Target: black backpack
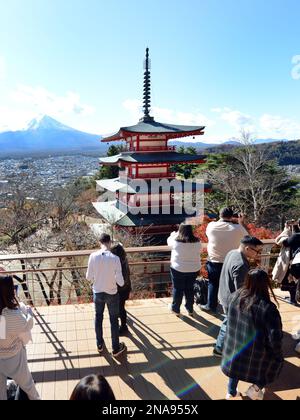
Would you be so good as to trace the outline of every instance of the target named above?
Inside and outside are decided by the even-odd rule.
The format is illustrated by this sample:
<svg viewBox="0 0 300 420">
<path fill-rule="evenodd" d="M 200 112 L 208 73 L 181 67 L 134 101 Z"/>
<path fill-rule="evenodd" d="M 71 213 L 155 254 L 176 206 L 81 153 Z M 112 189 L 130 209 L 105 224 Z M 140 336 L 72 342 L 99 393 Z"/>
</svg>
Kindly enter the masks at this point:
<svg viewBox="0 0 300 420">
<path fill-rule="evenodd" d="M 194 299 L 196 304 L 201 305 L 206 305 L 208 300 L 208 282 L 206 279 L 202 278 L 198 279 L 196 279 L 194 286 Z"/>
</svg>

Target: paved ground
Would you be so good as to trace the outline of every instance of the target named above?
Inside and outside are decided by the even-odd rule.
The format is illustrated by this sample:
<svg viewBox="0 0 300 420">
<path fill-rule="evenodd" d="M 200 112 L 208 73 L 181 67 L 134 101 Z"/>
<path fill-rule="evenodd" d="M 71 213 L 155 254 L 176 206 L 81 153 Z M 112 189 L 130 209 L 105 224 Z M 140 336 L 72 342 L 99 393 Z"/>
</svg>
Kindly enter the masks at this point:
<svg viewBox="0 0 300 420">
<path fill-rule="evenodd" d="M 108 379 L 118 399 L 133 399 L 154 400 L 179 399 L 184 400 L 223 399 L 226 392 L 227 379 L 222 373 L 219 367 L 220 360 L 212 356 L 212 350 L 221 320 L 197 310 L 195 318 L 191 318 L 184 314 L 181 320 L 168 311 L 169 298 L 138 301 L 129 301 L 128 307 L 130 334 L 123 340 L 128 347 L 127 356 L 117 362 L 110 355 L 111 345 L 109 323 L 106 317 L 104 332 L 108 350 L 100 357 L 96 351 L 93 321 L 94 314 L 93 305 L 75 305 L 36 308 L 36 323 L 33 333 L 34 343 L 28 346 L 28 357 L 31 369 L 43 399 L 68 399 L 74 387 L 80 378 L 91 373 L 100 372 Z M 284 343 L 285 363 L 281 376 L 266 393 L 266 399 L 300 399 L 300 359 L 294 351 L 295 343 L 290 334 L 300 327 L 300 309 L 281 301 L 280 309 L 284 323 L 285 337 Z M 238 388 L 244 393 L 249 384 L 242 383 Z"/>
</svg>

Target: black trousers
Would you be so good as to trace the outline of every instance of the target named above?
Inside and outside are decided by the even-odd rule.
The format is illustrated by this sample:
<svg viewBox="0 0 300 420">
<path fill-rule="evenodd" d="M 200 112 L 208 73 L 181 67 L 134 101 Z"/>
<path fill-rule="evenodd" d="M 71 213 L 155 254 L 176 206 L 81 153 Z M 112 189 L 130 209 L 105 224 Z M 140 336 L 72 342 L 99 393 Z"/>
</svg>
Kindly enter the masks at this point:
<svg viewBox="0 0 300 420">
<path fill-rule="evenodd" d="M 128 300 L 130 295 L 130 290 L 127 290 L 123 291 L 119 291 L 119 313 L 122 327 L 126 326 L 127 322 L 127 313 L 125 307 L 126 300 Z"/>
<path fill-rule="evenodd" d="M 281 290 L 284 291 L 288 291 L 290 294 L 290 299 L 292 303 L 295 303 L 296 301 L 296 292 L 297 286 L 295 282 L 289 282 L 288 277 L 289 279 L 290 270 L 285 277 L 281 284 Z"/>
</svg>

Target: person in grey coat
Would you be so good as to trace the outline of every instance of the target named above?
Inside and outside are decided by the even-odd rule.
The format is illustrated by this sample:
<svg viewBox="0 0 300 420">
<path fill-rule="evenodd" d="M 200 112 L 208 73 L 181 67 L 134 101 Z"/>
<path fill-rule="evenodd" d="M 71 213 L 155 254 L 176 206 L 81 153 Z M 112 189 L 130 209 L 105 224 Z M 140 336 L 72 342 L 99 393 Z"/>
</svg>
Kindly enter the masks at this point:
<svg viewBox="0 0 300 420">
<path fill-rule="evenodd" d="M 230 298 L 233 293 L 243 286 L 246 277 L 250 269 L 250 261 L 259 259 L 263 248 L 263 244 L 257 237 L 245 236 L 241 241 L 239 249 L 231 251 L 226 256 L 222 270 L 220 279 L 219 292 L 218 297 L 223 309 L 225 315 L 224 317 L 213 353 L 216 357 L 222 357 L 222 352 L 225 338 L 227 321 L 227 314 Z"/>
<path fill-rule="evenodd" d="M 259 268 L 250 271 L 242 288 L 232 295 L 229 301 L 227 331 L 223 352 L 222 365 L 222 372 L 229 377 L 228 392 L 226 399 L 230 399 L 238 395 L 237 386 L 240 380 L 253 383 L 245 394 L 253 400 L 262 400 L 264 396 L 264 389 L 266 385 L 272 383 L 279 375 L 283 364 L 282 343 L 283 335 L 281 317 L 275 304 L 271 302 L 270 295 L 272 294 L 274 301 L 278 304 L 272 288 L 268 274 Z"/>
</svg>

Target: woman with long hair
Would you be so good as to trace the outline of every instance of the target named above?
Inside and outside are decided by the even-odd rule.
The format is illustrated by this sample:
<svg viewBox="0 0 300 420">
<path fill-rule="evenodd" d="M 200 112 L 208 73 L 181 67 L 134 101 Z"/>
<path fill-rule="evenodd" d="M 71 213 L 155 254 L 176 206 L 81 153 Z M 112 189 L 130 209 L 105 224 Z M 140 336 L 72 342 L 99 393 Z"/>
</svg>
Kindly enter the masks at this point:
<svg viewBox="0 0 300 420">
<path fill-rule="evenodd" d="M 119 257 L 121 264 L 122 269 L 122 273 L 124 280 L 124 286 L 118 286 L 119 300 L 119 309 L 121 324 L 119 331 L 120 335 L 124 335 L 128 332 L 127 321 L 127 313 L 125 307 L 125 302 L 129 299 L 131 288 L 130 271 L 126 252 L 121 244 L 116 244 L 111 247 L 111 252 L 115 255 Z"/>
<path fill-rule="evenodd" d="M 199 239 L 193 235 L 193 227 L 190 225 L 181 224 L 178 231 L 171 234 L 167 241 L 172 250 L 171 255 L 171 277 L 173 285 L 173 300 L 171 308 L 173 313 L 177 316 L 180 316 L 180 308 L 184 294 L 186 302 L 185 305 L 187 311 L 190 316 L 193 316 L 194 292 L 194 284 L 201 267 L 201 243 Z"/>
<path fill-rule="evenodd" d="M 251 400 L 262 400 L 264 396 L 264 389 L 266 385 L 272 383 L 278 376 L 283 365 L 282 344 L 283 335 L 281 317 L 275 304 L 271 300 L 271 295 L 278 306 L 276 298 L 272 289 L 270 278 L 266 272 L 260 269 L 250 270 L 242 288 L 232 295 L 228 311 L 228 322 L 222 361 L 222 372 L 229 377 L 228 393 L 226 399 L 234 398 L 238 395 L 237 387 L 239 380 L 252 383 L 246 394 Z"/>
<path fill-rule="evenodd" d="M 26 308 L 26 312 L 20 305 L 16 296 L 12 277 L 0 275 L 0 280 L 0 400 L 7 400 L 7 387 L 6 382 L 8 377 L 15 381 L 19 386 L 27 395 L 30 400 L 38 400 L 40 397 L 37 391 L 31 374 L 28 367 L 26 351 L 24 344 L 28 341 L 28 337 L 33 326 L 33 317 L 31 309 L 22 305 Z"/>
</svg>

